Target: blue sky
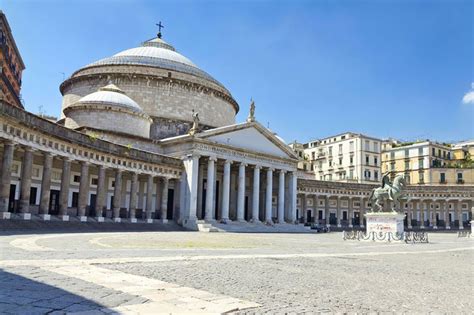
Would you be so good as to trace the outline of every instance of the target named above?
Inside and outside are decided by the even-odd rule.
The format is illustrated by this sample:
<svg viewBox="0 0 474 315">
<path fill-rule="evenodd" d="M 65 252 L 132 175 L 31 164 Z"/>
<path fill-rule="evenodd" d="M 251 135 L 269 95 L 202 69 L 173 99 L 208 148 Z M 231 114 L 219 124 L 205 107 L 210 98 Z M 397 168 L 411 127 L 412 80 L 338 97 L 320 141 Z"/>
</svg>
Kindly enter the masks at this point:
<svg viewBox="0 0 474 315">
<path fill-rule="evenodd" d="M 143 41 L 156 36 L 156 23 L 161 20 L 164 24 L 163 38 L 228 88 L 242 108 L 236 121 L 243 121 L 247 115 L 250 98 L 256 100 L 256 118 L 288 141 L 305 141 L 347 131 L 361 132 L 378 137 L 392 137 L 404 140 L 427 139 L 450 141 L 474 138 L 474 98 L 472 94 L 474 47 L 473 31 L 474 1 L 169 1 L 50 1 L 0 0 L 0 7 L 6 14 L 27 68 L 24 72 L 22 94 L 28 111 L 39 112 L 40 105 L 47 114 L 59 116 L 61 106 L 60 83 L 77 69 L 89 63 L 139 45 Z"/>
</svg>

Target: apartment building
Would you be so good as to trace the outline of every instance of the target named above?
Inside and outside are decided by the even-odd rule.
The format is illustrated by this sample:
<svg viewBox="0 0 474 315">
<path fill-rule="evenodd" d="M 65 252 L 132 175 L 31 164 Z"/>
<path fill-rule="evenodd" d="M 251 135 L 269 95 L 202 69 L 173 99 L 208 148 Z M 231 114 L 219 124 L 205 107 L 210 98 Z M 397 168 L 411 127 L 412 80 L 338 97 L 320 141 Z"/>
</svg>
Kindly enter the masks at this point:
<svg viewBox="0 0 474 315">
<path fill-rule="evenodd" d="M 381 177 L 380 162 L 381 146 L 382 140 L 357 133 L 347 132 L 318 140 L 311 141 L 303 145 L 306 158 L 310 163 L 311 169 L 317 180 L 346 182 L 367 183 L 374 183 L 380 181 Z"/>
</svg>

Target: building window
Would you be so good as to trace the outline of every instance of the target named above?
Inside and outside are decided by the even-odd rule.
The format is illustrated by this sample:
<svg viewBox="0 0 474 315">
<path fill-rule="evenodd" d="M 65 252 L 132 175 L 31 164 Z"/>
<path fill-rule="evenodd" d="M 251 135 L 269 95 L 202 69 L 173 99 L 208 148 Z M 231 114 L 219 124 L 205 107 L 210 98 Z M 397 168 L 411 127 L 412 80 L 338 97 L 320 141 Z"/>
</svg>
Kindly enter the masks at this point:
<svg viewBox="0 0 474 315">
<path fill-rule="evenodd" d="M 420 172 L 419 175 L 419 181 L 420 183 L 424 183 L 424 172 Z"/>
<path fill-rule="evenodd" d="M 376 157 L 374 157 L 374 165 L 377 166 L 378 164 L 378 158 Z"/>
<path fill-rule="evenodd" d="M 395 169 L 395 162 L 392 162 L 390 163 L 391 167 L 391 171 L 394 171 Z"/>
<path fill-rule="evenodd" d="M 342 157 L 340 158 L 339 159 L 339 165 L 341 166 L 342 165 L 342 161 L 343 161 Z"/>
<path fill-rule="evenodd" d="M 365 151 L 370 151 L 370 142 L 371 141 L 367 140 L 365 142 Z"/>
<path fill-rule="evenodd" d="M 73 180 L 75 183 L 79 183 L 80 181 L 80 175 L 74 175 Z"/>
<path fill-rule="evenodd" d="M 349 179 L 353 179 L 354 177 L 354 172 L 355 171 L 351 170 L 349 172 Z"/>
<path fill-rule="evenodd" d="M 354 141 L 350 141 L 349 145 L 350 149 L 349 147 L 350 152 L 353 152 L 354 150 Z"/>
<path fill-rule="evenodd" d="M 390 158 L 393 159 L 395 158 L 395 152 L 393 151 L 394 152 L 390 152 Z"/>
<path fill-rule="evenodd" d="M 424 148 L 420 147 L 418 149 L 418 155 L 423 155 L 423 149 Z"/>
<path fill-rule="evenodd" d="M 366 165 L 369 165 L 369 157 L 367 154 L 365 157 L 366 161 Z"/>
<path fill-rule="evenodd" d="M 419 159 L 418 162 L 418 167 L 419 169 L 423 169 L 424 168 L 423 165 L 423 160 L 425 159 Z"/>
<path fill-rule="evenodd" d="M 315 152 L 313 152 L 315 151 L 311 152 L 312 160 L 315 160 Z"/>
<path fill-rule="evenodd" d="M 29 203 L 30 205 L 34 205 L 36 204 L 37 192 L 37 187 L 30 187 L 30 198 Z"/>
<path fill-rule="evenodd" d="M 459 184 L 463 184 L 464 182 L 463 177 L 463 173 L 459 172 L 458 174 L 457 172 L 457 183 Z"/>
<path fill-rule="evenodd" d="M 440 183 L 446 183 L 446 178 L 445 173 L 440 173 Z"/>
<path fill-rule="evenodd" d="M 436 151 L 435 148 L 432 148 L 432 156 L 435 156 L 436 155 Z"/>
<path fill-rule="evenodd" d="M 409 157 L 409 150 L 407 149 L 405 149 L 405 157 Z"/>
<path fill-rule="evenodd" d="M 353 165 L 353 156 L 350 156 L 350 165 Z"/>
<path fill-rule="evenodd" d="M 329 160 L 329 167 L 333 166 L 332 165 L 332 160 Z"/>
<path fill-rule="evenodd" d="M 73 192 L 72 195 L 72 202 L 71 206 L 73 207 L 77 207 L 78 206 L 78 202 L 79 194 L 78 192 Z"/>
<path fill-rule="evenodd" d="M 97 186 L 98 184 L 98 178 L 92 178 L 91 181 L 91 185 L 93 185 Z"/>
<path fill-rule="evenodd" d="M 378 180 L 378 171 L 374 171 L 374 180 Z"/>
<path fill-rule="evenodd" d="M 405 170 L 409 170 L 409 161 L 405 161 Z"/>
<path fill-rule="evenodd" d="M 329 146 L 328 151 L 329 149 L 329 154 L 331 157 L 332 153 L 332 146 Z"/>
<path fill-rule="evenodd" d="M 379 152 L 378 143 L 379 142 L 374 142 L 373 144 L 374 148 L 374 152 Z"/>
</svg>

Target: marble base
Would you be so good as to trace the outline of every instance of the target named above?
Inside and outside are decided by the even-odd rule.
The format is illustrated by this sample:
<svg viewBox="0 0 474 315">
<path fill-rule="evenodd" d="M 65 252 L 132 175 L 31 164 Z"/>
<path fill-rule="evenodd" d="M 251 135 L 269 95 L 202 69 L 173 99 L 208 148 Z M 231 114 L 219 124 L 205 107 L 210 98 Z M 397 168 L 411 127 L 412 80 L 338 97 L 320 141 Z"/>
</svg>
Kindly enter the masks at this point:
<svg viewBox="0 0 474 315">
<path fill-rule="evenodd" d="M 69 216 L 67 215 L 60 215 L 59 218 L 60 220 L 66 222 L 64 221 L 69 221 Z"/>
<path fill-rule="evenodd" d="M 233 222 L 229 219 L 222 219 L 221 218 L 220 223 L 227 224 L 231 222 Z"/>
<path fill-rule="evenodd" d="M 51 216 L 48 214 L 41 214 L 40 217 L 43 221 L 49 221 L 51 220 Z"/>
<path fill-rule="evenodd" d="M 366 225 L 366 229 L 367 233 L 375 232 L 377 233 L 384 232 L 384 233 L 388 232 L 402 234 L 404 231 L 404 222 L 405 214 L 401 214 L 394 212 L 379 212 L 375 213 L 368 213 L 365 215 L 367 224 Z"/>
<path fill-rule="evenodd" d="M 0 212 L 0 219 L 4 220 L 11 219 L 11 213 L 9 212 Z"/>
<path fill-rule="evenodd" d="M 448 230 L 452 228 L 450 226 L 446 226 L 445 229 L 449 229 Z"/>
<path fill-rule="evenodd" d="M 154 220 L 152 219 L 146 219 L 146 223 L 150 224 L 154 222 Z"/>
<path fill-rule="evenodd" d="M 113 218 L 113 222 L 117 223 L 121 223 L 121 218 Z"/>
<path fill-rule="evenodd" d="M 135 218 L 130 218 L 130 223 L 137 223 L 137 219 Z"/>
<path fill-rule="evenodd" d="M 348 225 L 349 228 L 353 228 L 353 225 L 351 224 Z"/>
<path fill-rule="evenodd" d="M 159 222 L 164 224 L 168 223 L 168 219 L 160 219 Z"/>
<path fill-rule="evenodd" d="M 435 229 L 438 229 L 438 226 L 434 226 L 431 228 Z"/>
<path fill-rule="evenodd" d="M 340 228 L 343 226 L 341 224 L 337 224 L 337 227 Z"/>
<path fill-rule="evenodd" d="M 87 222 L 87 216 L 79 216 L 80 223 L 81 222 Z"/>
<path fill-rule="evenodd" d="M 21 219 L 26 220 L 31 220 L 31 214 L 29 213 L 20 213 L 19 215 Z"/>
<path fill-rule="evenodd" d="M 97 222 L 104 222 L 104 217 L 96 217 Z"/>
<path fill-rule="evenodd" d="M 198 231 L 198 227 L 197 223 L 198 223 L 196 219 L 183 219 L 182 222 L 182 226 L 185 228 L 190 229 L 188 230 Z"/>
<path fill-rule="evenodd" d="M 461 226 L 460 225 L 459 230 L 463 230 L 464 228 L 465 227 Z"/>
</svg>

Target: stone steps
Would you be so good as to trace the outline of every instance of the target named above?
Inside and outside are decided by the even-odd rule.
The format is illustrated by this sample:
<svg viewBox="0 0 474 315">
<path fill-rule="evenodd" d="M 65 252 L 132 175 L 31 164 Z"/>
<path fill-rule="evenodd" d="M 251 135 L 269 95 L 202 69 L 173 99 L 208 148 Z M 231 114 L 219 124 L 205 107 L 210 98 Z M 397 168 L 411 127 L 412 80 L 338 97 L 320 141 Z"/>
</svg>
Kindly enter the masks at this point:
<svg viewBox="0 0 474 315">
<path fill-rule="evenodd" d="M 215 221 L 203 221 L 201 220 L 197 222 L 199 232 L 200 231 L 205 232 L 216 232 L 251 233 L 315 233 L 315 230 L 311 230 L 310 227 L 306 227 L 300 224 L 279 224 L 269 225 L 262 223 L 241 222 L 231 221 L 227 223 L 222 223 Z"/>
</svg>

